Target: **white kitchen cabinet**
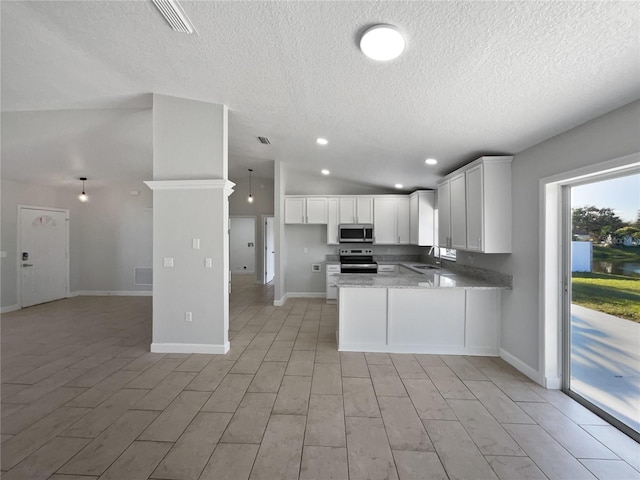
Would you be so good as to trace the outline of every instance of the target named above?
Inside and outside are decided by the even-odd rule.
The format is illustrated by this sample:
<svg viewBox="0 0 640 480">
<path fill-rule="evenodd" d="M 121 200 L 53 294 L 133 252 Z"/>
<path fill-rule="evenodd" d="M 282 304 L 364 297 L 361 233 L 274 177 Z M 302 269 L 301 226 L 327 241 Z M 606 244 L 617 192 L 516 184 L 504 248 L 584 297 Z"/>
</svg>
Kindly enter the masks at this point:
<svg viewBox="0 0 640 480">
<path fill-rule="evenodd" d="M 374 243 L 386 245 L 409 244 L 409 198 L 405 196 L 381 196 L 374 198 Z"/>
<path fill-rule="evenodd" d="M 311 224 L 327 224 L 327 198 L 319 197 L 307 197 L 306 202 L 306 206 L 307 218 L 306 223 Z"/>
<path fill-rule="evenodd" d="M 348 350 L 374 352 L 387 350 L 387 290 L 383 288 L 350 288 L 339 288 L 338 299 L 338 306 L 339 318 L 349 319 L 348 322 L 339 322 L 338 329 L 338 343 Z"/>
<path fill-rule="evenodd" d="M 327 199 L 327 245 L 334 245 L 339 243 L 339 199 L 335 197 L 331 197 Z"/>
<path fill-rule="evenodd" d="M 398 265 L 390 264 L 378 264 L 377 268 L 377 272 L 380 273 L 398 273 Z"/>
<path fill-rule="evenodd" d="M 418 348 L 438 348 L 441 353 L 464 354 L 465 334 L 465 290 L 459 289 L 388 289 L 389 345 L 393 345 L 394 351 L 412 351 Z"/>
<path fill-rule="evenodd" d="M 306 211 L 306 197 L 301 196 L 299 197 L 286 197 L 285 200 L 285 216 L 284 214 L 286 224 L 301 224 L 305 223 Z"/>
<path fill-rule="evenodd" d="M 345 351 L 433 354 L 481 355 L 499 356 L 499 331 L 501 319 L 500 301 L 501 289 L 421 288 L 381 288 L 339 287 L 338 292 L 338 350 Z"/>
<path fill-rule="evenodd" d="M 340 273 L 340 263 L 327 263 L 326 268 L 326 300 L 337 300 L 337 289 L 336 282 L 338 277 L 337 277 Z"/>
<path fill-rule="evenodd" d="M 405 196 L 396 198 L 397 232 L 398 244 L 410 244 L 410 198 Z"/>
<path fill-rule="evenodd" d="M 435 233 L 435 191 L 417 191 L 411 194 L 409 202 L 410 245 L 431 246 L 436 244 Z"/>
<path fill-rule="evenodd" d="M 465 174 L 463 173 L 451 178 L 450 183 L 450 193 L 451 235 L 450 248 L 463 250 L 466 249 L 466 193 Z"/>
<path fill-rule="evenodd" d="M 438 224 L 439 228 L 438 241 L 440 246 L 455 249 L 487 253 L 511 253 L 511 203 L 511 156 L 483 157 L 452 173 L 438 187 Z"/>
<path fill-rule="evenodd" d="M 356 196 L 356 223 L 373 223 L 374 217 L 374 204 L 373 197 L 363 196 Z"/>
<path fill-rule="evenodd" d="M 356 223 L 356 200 L 355 196 L 351 196 L 347 197 L 339 197 L 339 224 L 352 224 Z"/>
<path fill-rule="evenodd" d="M 446 181 L 438 185 L 437 192 L 438 216 L 438 244 L 442 247 L 451 248 L 451 216 L 450 181 L 446 179 Z"/>
<path fill-rule="evenodd" d="M 511 207 L 512 203 L 511 180 L 511 156 L 507 157 L 482 157 L 479 162 L 465 172 L 466 178 L 467 242 L 467 250 L 488 253 L 511 253 L 512 249 L 511 236 Z"/>
<path fill-rule="evenodd" d="M 365 196 L 347 196 L 339 198 L 339 223 L 351 224 L 366 223 L 373 223 L 373 197 Z"/>
<path fill-rule="evenodd" d="M 327 198 L 323 197 L 287 196 L 285 199 L 285 224 L 327 224 Z"/>
<path fill-rule="evenodd" d="M 386 196 L 380 197 L 374 199 L 374 244 L 397 244 L 397 233 L 396 198 Z"/>
</svg>

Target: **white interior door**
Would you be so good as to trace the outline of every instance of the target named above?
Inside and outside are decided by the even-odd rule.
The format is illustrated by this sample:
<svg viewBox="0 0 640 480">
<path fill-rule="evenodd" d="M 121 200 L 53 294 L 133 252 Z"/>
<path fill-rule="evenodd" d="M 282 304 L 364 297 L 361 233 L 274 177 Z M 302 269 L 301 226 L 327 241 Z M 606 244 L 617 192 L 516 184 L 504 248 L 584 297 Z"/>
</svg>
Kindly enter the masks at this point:
<svg viewBox="0 0 640 480">
<path fill-rule="evenodd" d="M 21 281 L 21 306 L 26 307 L 63 298 L 67 296 L 68 274 L 68 261 L 67 257 L 68 247 L 67 220 L 68 212 L 59 210 L 48 210 L 25 207 L 20 207 L 20 238 L 19 265 Z"/>
<path fill-rule="evenodd" d="M 265 220 L 265 283 L 269 283 L 273 280 L 275 273 L 275 252 L 274 229 L 274 217 L 267 217 Z"/>
</svg>

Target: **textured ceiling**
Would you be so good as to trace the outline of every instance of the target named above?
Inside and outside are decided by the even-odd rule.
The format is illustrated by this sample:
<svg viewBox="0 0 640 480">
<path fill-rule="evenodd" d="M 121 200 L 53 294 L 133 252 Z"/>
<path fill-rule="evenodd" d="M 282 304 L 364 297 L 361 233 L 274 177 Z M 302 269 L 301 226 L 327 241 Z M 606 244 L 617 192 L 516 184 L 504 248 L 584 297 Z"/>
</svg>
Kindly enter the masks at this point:
<svg viewBox="0 0 640 480">
<path fill-rule="evenodd" d="M 227 104 L 230 109 L 230 178 L 245 175 L 247 167 L 269 169 L 274 159 L 284 161 L 300 181 L 319 182 L 319 169 L 330 168 L 333 178 L 386 188 L 399 181 L 408 188 L 434 186 L 438 177 L 481 154 L 515 153 L 640 97 L 640 6 L 639 2 L 418 2 L 256 2 L 180 2 L 199 32 L 189 36 L 172 31 L 150 1 L 20 2 L 1 1 L 3 148 L 2 176 L 60 185 L 80 173 L 111 178 L 118 175 L 147 178 L 151 169 L 149 92 Z M 407 35 L 407 50 L 398 60 L 378 64 L 363 56 L 357 46 L 359 35 L 369 24 L 394 23 Z M 88 122 L 73 112 L 32 113 L 35 110 L 91 109 Z M 321 148 L 313 142 L 318 135 L 329 139 L 329 145 Z M 436 168 L 424 166 L 426 156 L 441 160 Z M 269 137 L 273 145 L 263 146 L 255 139 L 259 135 Z M 89 155 L 97 143 L 101 155 Z"/>
</svg>

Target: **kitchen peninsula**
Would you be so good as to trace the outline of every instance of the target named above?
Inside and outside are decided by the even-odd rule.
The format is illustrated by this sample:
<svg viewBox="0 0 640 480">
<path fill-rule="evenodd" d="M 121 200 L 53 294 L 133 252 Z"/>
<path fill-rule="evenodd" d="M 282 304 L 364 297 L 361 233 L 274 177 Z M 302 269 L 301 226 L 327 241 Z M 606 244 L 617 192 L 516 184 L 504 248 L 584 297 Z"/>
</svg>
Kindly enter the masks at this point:
<svg viewBox="0 0 640 480">
<path fill-rule="evenodd" d="M 500 299 L 501 291 L 507 287 L 451 271 L 436 269 L 425 273 L 397 274 L 340 274 L 336 282 L 338 289 L 338 350 L 345 351 L 475 355 L 499 356 L 499 338 L 501 310 Z"/>
</svg>

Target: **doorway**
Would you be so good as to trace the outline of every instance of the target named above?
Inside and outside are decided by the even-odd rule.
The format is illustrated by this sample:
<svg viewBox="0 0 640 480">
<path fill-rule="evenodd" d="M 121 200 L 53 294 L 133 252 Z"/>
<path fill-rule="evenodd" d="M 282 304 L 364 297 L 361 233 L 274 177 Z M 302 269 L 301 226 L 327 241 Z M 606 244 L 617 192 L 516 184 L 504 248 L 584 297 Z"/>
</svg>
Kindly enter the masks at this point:
<svg viewBox="0 0 640 480">
<path fill-rule="evenodd" d="M 562 191 L 564 248 L 563 257 L 564 270 L 563 321 L 563 391 L 638 441 L 640 437 L 640 195 L 640 172 L 626 172 L 625 173 L 595 175 L 586 180 L 565 184 Z"/>
<path fill-rule="evenodd" d="M 63 210 L 24 206 L 18 206 L 18 262 L 20 297 L 20 305 L 23 308 L 67 297 L 69 285 L 69 243 L 68 226 L 69 214 L 68 210 Z"/>
<path fill-rule="evenodd" d="M 267 284 L 271 282 L 275 275 L 275 248 L 274 225 L 274 216 L 264 216 L 264 283 Z"/>
</svg>

